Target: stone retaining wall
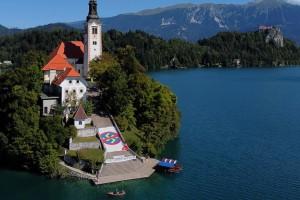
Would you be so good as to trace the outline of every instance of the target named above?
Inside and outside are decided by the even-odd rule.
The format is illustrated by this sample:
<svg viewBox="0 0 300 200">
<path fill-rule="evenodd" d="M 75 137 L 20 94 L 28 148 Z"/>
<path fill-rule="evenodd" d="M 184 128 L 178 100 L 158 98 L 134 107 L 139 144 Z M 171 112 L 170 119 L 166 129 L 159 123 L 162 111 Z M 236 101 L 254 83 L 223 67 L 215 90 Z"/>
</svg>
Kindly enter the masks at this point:
<svg viewBox="0 0 300 200">
<path fill-rule="evenodd" d="M 97 128 L 93 128 L 95 127 L 91 128 L 87 128 L 78 130 L 77 137 L 87 137 L 96 136 L 97 132 Z"/>
<path fill-rule="evenodd" d="M 96 141 L 98 142 L 90 142 L 80 143 L 76 143 L 70 142 L 69 145 L 69 150 L 75 150 L 86 149 L 90 149 L 101 148 L 101 146 L 100 141 Z"/>
<path fill-rule="evenodd" d="M 82 160 L 79 161 L 79 162 L 73 158 L 67 155 L 64 155 L 64 162 L 68 165 L 74 167 L 78 169 L 81 169 L 85 166 L 86 162 Z"/>
</svg>

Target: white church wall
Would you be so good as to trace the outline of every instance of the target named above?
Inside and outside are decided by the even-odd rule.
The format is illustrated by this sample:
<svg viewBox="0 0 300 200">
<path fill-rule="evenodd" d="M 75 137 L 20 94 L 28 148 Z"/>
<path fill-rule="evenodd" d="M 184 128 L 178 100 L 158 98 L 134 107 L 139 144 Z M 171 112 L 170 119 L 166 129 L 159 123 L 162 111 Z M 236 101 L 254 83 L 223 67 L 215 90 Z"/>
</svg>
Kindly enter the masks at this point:
<svg viewBox="0 0 300 200">
<path fill-rule="evenodd" d="M 61 100 L 62 98 L 62 105 L 66 105 L 71 102 L 66 102 L 66 99 L 70 98 L 74 93 L 78 101 L 81 99 L 86 99 L 86 93 L 87 89 L 83 82 L 81 77 L 67 77 L 60 85 L 60 86 L 62 89 Z"/>
<path fill-rule="evenodd" d="M 78 129 L 84 129 L 85 127 L 85 120 L 74 120 L 74 126 Z"/>
</svg>

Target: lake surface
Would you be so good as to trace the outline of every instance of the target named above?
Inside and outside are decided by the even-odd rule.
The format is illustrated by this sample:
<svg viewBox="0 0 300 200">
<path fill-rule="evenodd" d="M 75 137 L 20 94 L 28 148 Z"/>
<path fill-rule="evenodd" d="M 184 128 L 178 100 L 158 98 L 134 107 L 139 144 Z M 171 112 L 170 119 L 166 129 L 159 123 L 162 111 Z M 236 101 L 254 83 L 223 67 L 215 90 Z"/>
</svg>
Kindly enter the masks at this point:
<svg viewBox="0 0 300 200">
<path fill-rule="evenodd" d="M 181 70 L 154 72 L 150 73 L 153 78 L 172 88 L 178 97 L 178 104 L 182 114 L 182 124 L 180 136 L 177 140 L 169 143 L 162 157 L 171 157 L 179 160 L 183 168 L 182 173 L 174 175 L 164 174 L 155 174 L 148 179 L 131 181 L 101 186 L 92 186 L 89 182 L 70 179 L 66 180 L 52 180 L 45 177 L 22 172 L 0 170 L 0 185 L 1 199 L 44 200 L 70 199 L 75 200 L 87 199 L 91 200 L 108 199 L 106 192 L 118 188 L 123 188 L 128 194 L 123 199 L 202 199 L 226 199 L 230 200 L 251 199 L 300 199 L 300 67 L 283 68 L 231 69 L 203 69 Z"/>
</svg>

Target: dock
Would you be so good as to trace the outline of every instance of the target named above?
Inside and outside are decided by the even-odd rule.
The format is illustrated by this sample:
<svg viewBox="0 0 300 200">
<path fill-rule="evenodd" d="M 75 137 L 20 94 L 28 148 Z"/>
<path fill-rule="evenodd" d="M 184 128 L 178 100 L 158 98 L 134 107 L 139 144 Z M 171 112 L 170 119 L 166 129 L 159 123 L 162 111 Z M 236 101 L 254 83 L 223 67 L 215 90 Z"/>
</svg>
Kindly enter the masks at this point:
<svg viewBox="0 0 300 200">
<path fill-rule="evenodd" d="M 154 168 L 159 161 L 155 159 L 149 158 L 142 162 L 138 160 L 133 160 L 124 162 L 109 164 L 104 164 L 104 166 L 101 174 L 98 175 L 97 179 L 94 179 L 93 181 L 95 185 L 99 185 L 112 183 L 130 180 L 146 178 L 151 176 L 154 172 Z"/>
</svg>

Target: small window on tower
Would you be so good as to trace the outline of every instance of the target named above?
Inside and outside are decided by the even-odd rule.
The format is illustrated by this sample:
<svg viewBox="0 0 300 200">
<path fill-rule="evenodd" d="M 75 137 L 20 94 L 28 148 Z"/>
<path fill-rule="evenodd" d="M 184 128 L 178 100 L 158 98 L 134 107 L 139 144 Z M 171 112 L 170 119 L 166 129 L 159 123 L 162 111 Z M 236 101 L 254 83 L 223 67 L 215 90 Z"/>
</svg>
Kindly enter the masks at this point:
<svg viewBox="0 0 300 200">
<path fill-rule="evenodd" d="M 97 45 L 97 41 L 93 41 L 93 45 Z"/>
<path fill-rule="evenodd" d="M 98 32 L 97 27 L 92 27 L 92 34 L 98 34 Z"/>
</svg>

